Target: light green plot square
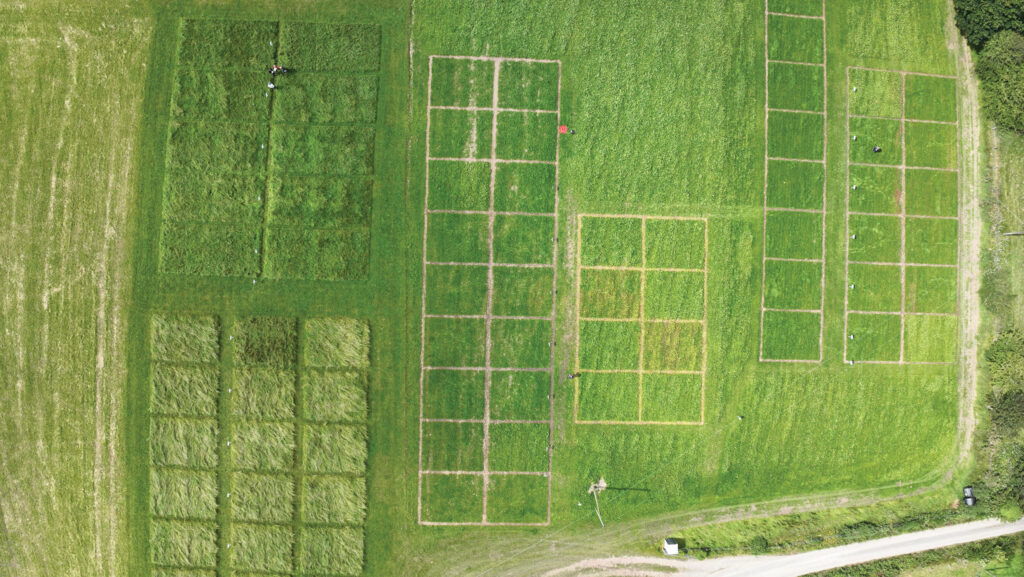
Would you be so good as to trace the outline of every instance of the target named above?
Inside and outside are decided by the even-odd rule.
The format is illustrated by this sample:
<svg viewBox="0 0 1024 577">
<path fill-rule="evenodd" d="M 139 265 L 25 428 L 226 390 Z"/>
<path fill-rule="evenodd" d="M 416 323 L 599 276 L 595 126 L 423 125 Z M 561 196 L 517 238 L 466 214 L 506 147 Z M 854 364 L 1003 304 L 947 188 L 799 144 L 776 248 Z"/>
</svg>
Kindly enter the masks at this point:
<svg viewBox="0 0 1024 577">
<path fill-rule="evenodd" d="M 428 235 L 426 251 L 427 260 L 432 262 L 487 263 L 489 258 L 489 227 L 487 215 L 436 213 L 428 215 Z"/>
<path fill-rule="evenodd" d="M 274 523 L 288 523 L 295 517 L 295 486 L 293 478 L 289 475 L 273 475 L 249 473 L 233 473 L 231 480 L 231 514 L 233 520 Z"/>
<path fill-rule="evenodd" d="M 777 60 L 810 63 L 822 63 L 824 59 L 824 20 L 803 18 L 780 15 L 769 15 L 767 24 L 768 56 L 769 60 Z"/>
<path fill-rule="evenodd" d="M 766 308 L 810 310 L 821 308 L 822 288 L 822 263 L 809 262 L 765 260 L 764 284 Z"/>
<path fill-rule="evenodd" d="M 896 214 L 900 213 L 903 200 L 903 173 L 900 168 L 894 167 L 849 165 L 849 180 L 850 188 L 848 192 L 850 211 L 856 212 Z"/>
<path fill-rule="evenodd" d="M 906 174 L 906 206 L 907 214 L 927 216 L 958 216 L 958 172 L 921 169 L 907 169 Z"/>
<path fill-rule="evenodd" d="M 320 575 L 333 573 L 345 575 L 359 575 L 364 567 L 364 555 L 365 539 L 363 527 L 347 527 L 343 528 L 327 527 L 308 527 L 303 530 L 299 558 L 302 569 L 310 574 Z"/>
<path fill-rule="evenodd" d="M 499 112 L 498 117 L 497 145 L 496 152 L 497 158 L 507 160 L 519 160 L 556 161 L 558 131 L 558 115 L 554 113 L 510 112 Z"/>
<path fill-rule="evenodd" d="M 429 135 L 430 157 L 435 158 L 484 159 L 491 157 L 491 142 L 493 123 L 493 112 L 440 109 L 435 109 L 430 112 L 430 124 Z"/>
<path fill-rule="evenodd" d="M 767 207 L 772 208 L 783 208 L 819 210 L 823 207 L 824 189 L 824 165 L 820 163 L 774 160 L 769 160 L 767 183 Z"/>
<path fill-rule="evenodd" d="M 363 72 L 376 71 L 380 67 L 381 33 L 379 25 L 372 23 L 305 22 L 282 22 L 279 26 L 279 37 L 278 61 L 283 66 L 306 72 L 319 71 L 350 72 Z"/>
<path fill-rule="evenodd" d="M 702 402 L 703 376 L 695 374 L 680 374 L 646 373 L 643 380 L 643 401 L 642 420 L 650 422 L 699 422 L 702 417 Z"/>
<path fill-rule="evenodd" d="M 549 499 L 548 490 L 549 478 L 545 475 L 496 475 L 489 478 L 487 510 L 488 521 L 498 523 L 545 523 L 548 518 L 548 507 Z"/>
<path fill-rule="evenodd" d="M 646 271 L 645 287 L 644 318 L 649 320 L 670 319 L 689 319 L 698 320 L 704 317 L 704 294 L 705 276 L 703 272 Z"/>
<path fill-rule="evenodd" d="M 326 317 L 309 319 L 304 322 L 305 362 L 307 366 L 327 368 L 369 368 L 370 329 L 368 321 L 358 319 Z"/>
<path fill-rule="evenodd" d="M 900 261 L 901 243 L 901 225 L 899 217 L 891 216 L 857 215 L 849 215 L 848 240 L 848 257 L 850 261 L 875 262 L 895 263 Z"/>
<path fill-rule="evenodd" d="M 765 256 L 769 257 L 799 259 L 822 259 L 822 215 L 817 213 L 782 211 L 773 211 L 769 210 L 766 215 L 766 247 Z"/>
<path fill-rule="evenodd" d="M 577 419 L 583 421 L 621 421 L 632 422 L 639 419 L 639 373 L 590 373 L 584 372 L 575 383 L 578 391 Z"/>
<path fill-rule="evenodd" d="M 543 368 L 551 365 L 552 322 L 547 320 L 496 319 L 491 322 L 491 366 L 506 368 Z"/>
<path fill-rule="evenodd" d="M 365 522 L 367 502 L 366 479 L 361 477 L 326 476 L 304 476 L 303 507 L 303 518 L 305 522 L 357 525 L 361 525 Z"/>
<path fill-rule="evenodd" d="M 306 472 L 321 474 L 365 475 L 368 450 L 368 436 L 366 427 L 361 425 L 306 424 L 304 431 L 303 443 L 304 459 L 303 464 Z"/>
<path fill-rule="evenodd" d="M 422 437 L 422 470 L 439 471 L 483 471 L 483 424 L 477 423 L 424 422 Z"/>
<path fill-rule="evenodd" d="M 915 122 L 907 121 L 906 126 L 906 143 L 907 151 L 906 166 L 948 169 L 957 169 L 957 129 L 956 125 Z"/>
<path fill-rule="evenodd" d="M 211 469 L 217 466 L 218 462 L 217 442 L 218 424 L 215 419 L 185 419 L 153 417 L 150 423 L 150 450 L 151 464 L 155 466 L 171 466 L 206 469 Z"/>
<path fill-rule="evenodd" d="M 626 266 L 639 267 L 642 263 L 642 222 L 639 218 L 595 217 L 583 217 L 580 221 L 581 246 L 579 247 L 582 266 Z M 656 266 L 649 262 L 647 266 Z"/>
<path fill-rule="evenodd" d="M 556 188 L 556 168 L 553 164 L 539 163 L 498 163 L 495 176 L 494 206 L 496 211 L 553 213 L 555 208 Z"/>
<path fill-rule="evenodd" d="M 554 242 L 553 243 L 555 221 L 553 216 L 497 215 L 494 219 L 494 261 L 500 263 L 529 264 L 551 264 L 553 260 Z"/>
<path fill-rule="evenodd" d="M 824 116 L 819 114 L 778 111 L 769 111 L 768 122 L 768 155 L 773 158 L 801 160 L 822 160 L 824 153 Z"/>
<path fill-rule="evenodd" d="M 293 468 L 295 461 L 296 438 L 294 424 L 287 422 L 274 422 L 241 421 L 232 423 L 230 440 L 231 442 L 230 451 L 233 467 L 238 470 L 266 472 L 288 472 Z"/>
<path fill-rule="evenodd" d="M 171 520 L 151 520 L 150 525 L 150 558 L 152 563 L 159 565 L 198 567 L 215 567 L 217 560 L 217 524 Z"/>
<path fill-rule="evenodd" d="M 489 470 L 496 471 L 544 472 L 549 469 L 550 424 L 522 423 L 491 423 L 489 430 Z"/>
<path fill-rule="evenodd" d="M 956 79 L 913 74 L 907 74 L 906 79 L 906 118 L 911 119 L 950 122 L 957 122 L 957 94 Z"/>
<path fill-rule="evenodd" d="M 904 356 L 906 362 L 952 363 L 956 361 L 957 353 L 957 316 L 915 315 L 907 315 L 905 321 L 905 329 L 904 342 L 905 349 Z"/>
<path fill-rule="evenodd" d="M 189 471 L 174 469 L 150 468 L 150 512 L 156 516 L 187 519 L 215 520 L 217 512 L 217 480 L 215 471 Z"/>
<path fill-rule="evenodd" d="M 236 369 L 232 398 L 232 413 L 254 419 L 289 419 L 294 417 L 295 412 L 296 372 L 268 367 Z"/>
<path fill-rule="evenodd" d="M 445 367 L 484 366 L 485 323 L 483 319 L 426 318 L 425 323 L 424 361 L 427 366 Z"/>
<path fill-rule="evenodd" d="M 461 315 L 481 315 L 486 311 L 488 269 L 482 266 L 426 265 L 426 314 Z"/>
<path fill-rule="evenodd" d="M 824 67 L 776 62 L 770 62 L 768 69 L 768 102 L 770 108 L 811 111 L 824 111 Z"/>
<path fill-rule="evenodd" d="M 303 376 L 303 392 L 304 418 L 309 421 L 329 422 L 362 423 L 366 421 L 368 412 L 367 397 L 367 376 L 365 372 L 352 370 L 336 371 L 311 370 L 307 369 Z"/>
<path fill-rule="evenodd" d="M 821 17 L 823 6 L 822 2 L 818 0 L 768 0 L 768 11 L 777 13 L 790 14 Z"/>
<path fill-rule="evenodd" d="M 430 419 L 483 419 L 485 404 L 485 374 L 481 371 L 445 370 L 436 369 L 425 371 L 423 386 L 423 417 Z"/>
<path fill-rule="evenodd" d="M 636 319 L 640 317 L 641 281 L 641 271 L 632 270 L 582 269 L 580 273 L 580 316 L 584 318 L 609 318 Z"/>
<path fill-rule="evenodd" d="M 850 313 L 847 318 L 847 324 L 846 331 L 847 347 L 846 358 L 856 361 L 898 361 L 900 357 L 900 314 L 864 314 Z"/>
<path fill-rule="evenodd" d="M 215 365 L 180 365 L 157 362 L 151 368 L 152 391 L 150 413 L 177 416 L 199 416 L 216 417 L 218 409 L 218 398 L 220 387 L 220 368 Z"/>
<path fill-rule="evenodd" d="M 850 68 L 849 73 L 848 93 L 850 114 L 855 115 L 897 118 L 902 118 L 903 102 L 903 81 L 900 73 L 896 71 L 878 70 L 869 70 L 857 68 Z"/>
<path fill-rule="evenodd" d="M 901 308 L 902 288 L 901 269 L 900 265 L 870 265 L 850 263 L 848 267 L 847 285 L 847 309 L 853 311 L 888 312 L 899 312 Z"/>
<path fill-rule="evenodd" d="M 810 312 L 772 311 L 763 311 L 762 358 L 776 360 L 816 360 L 820 358 L 820 330 L 821 314 Z"/>
<path fill-rule="evenodd" d="M 900 121 L 880 118 L 849 118 L 849 140 L 848 145 L 850 162 L 859 163 L 894 165 L 902 164 L 902 130 Z"/>
<path fill-rule="evenodd" d="M 703 369 L 704 359 L 704 328 L 701 322 L 646 322 L 645 327 L 643 358 L 643 369 L 651 371 L 665 370 L 674 371 L 698 371 Z"/>
<path fill-rule="evenodd" d="M 431 72 L 430 98 L 432 106 L 489 107 L 493 106 L 493 82 L 494 62 L 486 61 L 435 57 L 431 59 Z"/>
<path fill-rule="evenodd" d="M 631 321 L 580 321 L 579 356 L 580 370 L 630 370 L 639 368 L 639 351 L 640 323 Z"/>
<path fill-rule="evenodd" d="M 231 555 L 232 565 L 236 570 L 250 571 L 290 572 L 293 568 L 293 545 L 295 537 L 293 527 L 233 523 L 231 529 Z"/>
<path fill-rule="evenodd" d="M 930 313 L 944 313 L 951 314 L 956 312 L 957 282 L 957 269 L 953 267 L 931 267 L 909 266 L 906 269 L 906 308 L 907 312 Z"/>
<path fill-rule="evenodd" d="M 645 239 L 646 265 L 648 269 L 662 268 L 701 269 L 705 268 L 705 255 L 707 240 L 706 221 L 698 219 L 657 219 L 653 218 L 646 221 Z"/>
<path fill-rule="evenodd" d="M 558 63 L 514 61 L 504 61 L 500 63 L 498 101 L 499 107 L 538 110 L 556 110 L 558 106 L 559 74 L 559 67 Z"/>
<path fill-rule="evenodd" d="M 553 303 L 553 268 L 494 267 L 493 275 L 492 314 L 496 316 L 532 316 L 543 317 L 552 315 Z"/>
<path fill-rule="evenodd" d="M 470 162 L 431 160 L 429 170 L 429 210 L 463 210 L 488 211 L 490 204 L 490 192 L 491 164 L 484 162 Z"/>
<path fill-rule="evenodd" d="M 503 420 L 546 420 L 550 418 L 551 373 L 544 371 L 496 371 L 492 373 L 490 393 L 490 411 L 492 419 Z"/>
<path fill-rule="evenodd" d="M 907 263 L 924 264 L 934 264 L 955 265 L 958 260 L 958 237 L 959 221 L 955 219 L 915 218 L 906 218 L 906 259 Z"/>
<path fill-rule="evenodd" d="M 483 514 L 483 475 L 448 475 L 428 474 L 422 476 L 422 520 L 428 522 L 444 522 L 481 523 Z"/>
</svg>

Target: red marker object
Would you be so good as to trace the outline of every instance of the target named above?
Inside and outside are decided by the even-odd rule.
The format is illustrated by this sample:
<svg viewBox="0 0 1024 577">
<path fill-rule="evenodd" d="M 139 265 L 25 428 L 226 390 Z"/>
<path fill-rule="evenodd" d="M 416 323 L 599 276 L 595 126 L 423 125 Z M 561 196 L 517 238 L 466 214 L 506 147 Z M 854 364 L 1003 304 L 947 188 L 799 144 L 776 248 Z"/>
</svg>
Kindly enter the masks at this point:
<svg viewBox="0 0 1024 577">
<path fill-rule="evenodd" d="M 562 134 L 566 134 L 568 131 L 568 127 L 565 125 L 560 125 L 558 128 L 559 133 Z"/>
</svg>

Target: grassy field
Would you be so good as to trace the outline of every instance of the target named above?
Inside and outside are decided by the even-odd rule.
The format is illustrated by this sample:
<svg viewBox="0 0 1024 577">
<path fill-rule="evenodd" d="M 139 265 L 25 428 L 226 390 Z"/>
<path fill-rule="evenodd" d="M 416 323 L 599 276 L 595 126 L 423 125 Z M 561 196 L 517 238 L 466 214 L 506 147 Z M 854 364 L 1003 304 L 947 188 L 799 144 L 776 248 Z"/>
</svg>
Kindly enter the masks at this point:
<svg viewBox="0 0 1024 577">
<path fill-rule="evenodd" d="M 193 577 L 245 572 L 388 575 L 532 574 L 573 557 L 645 550 L 703 510 L 746 516 L 750 502 L 776 513 L 794 505 L 859 503 L 939 486 L 955 455 L 956 367 L 843 365 L 846 112 L 886 117 L 855 122 L 867 161 L 899 166 L 903 139 L 891 76 L 872 74 L 854 99 L 846 90 L 847 66 L 947 74 L 953 71 L 943 32 L 945 3 L 828 1 L 822 21 L 771 15 L 757 2 L 506 2 L 469 4 L 452 1 L 156 0 L 129 7 L 111 0 L 77 8 L 43 0 L 36 6 L 2 5 L 0 58 L 12 75 L 0 113 L 11 135 L 0 146 L 11 160 L 0 267 L 5 277 L 1 322 L 13 339 L 3 352 L 1 402 L 11 408 L 3 426 L 0 574 L 171 575 L 188 566 Z M 907 257 L 914 264 L 957 263 L 956 186 L 943 171 L 906 171 Z M 892 293 L 890 269 L 865 264 L 857 273 L 859 311 L 888 313 L 901 296 L 911 312 L 954 312 L 955 269 L 907 266 L 905 294 Z M 920 316 L 894 326 L 889 315 L 860 314 L 856 346 L 883 357 L 903 343 L 909 360 L 949 359 L 949 317 Z M 856 210 L 886 214 L 857 216 L 865 260 L 890 262 L 901 191 L 890 168 L 857 167 Z M 908 164 L 953 169 L 959 161 L 951 124 L 905 123 Z M 950 83 L 917 77 L 907 84 L 907 118 L 949 123 Z M 427 109 L 429 55 L 501 56 L 561 62 L 504 61 L 495 89 L 494 70 L 465 60 L 435 59 L 432 105 L 515 110 Z M 490 470 L 494 475 L 418 474 L 420 310 L 427 313 L 423 362 L 435 366 L 424 381 L 422 444 L 424 470 Z M 619 489 L 602 494 L 603 541 L 584 490 L 601 475 Z M 428 527 L 416 518 L 477 523 L 485 513 L 494 523 L 537 523 L 537 527 Z M 770 0 L 771 10 L 821 16 L 820 1 Z M 765 341 L 765 357 L 822 360 L 821 364 L 758 363 L 760 331 L 789 336 Z M 761 329 L 761 256 L 820 260 L 825 262 L 772 261 L 763 274 L 768 309 Z M 269 92 L 265 68 L 275 60 L 295 69 Z M 644 420 L 655 425 L 579 424 L 581 420 Z M 569 382 L 578 345 L 584 376 Z M 819 162 L 770 160 L 765 190 L 765 154 Z M 872 514 L 841 508 L 851 524 Z M 555 137 L 556 118 L 577 132 Z M 800 519 L 808 531 L 828 524 L 820 519 Z M 640 221 L 637 215 L 701 219 Z M 927 507 L 949 502 L 932 491 Z M 493 158 L 515 163 L 450 161 Z"/>
</svg>

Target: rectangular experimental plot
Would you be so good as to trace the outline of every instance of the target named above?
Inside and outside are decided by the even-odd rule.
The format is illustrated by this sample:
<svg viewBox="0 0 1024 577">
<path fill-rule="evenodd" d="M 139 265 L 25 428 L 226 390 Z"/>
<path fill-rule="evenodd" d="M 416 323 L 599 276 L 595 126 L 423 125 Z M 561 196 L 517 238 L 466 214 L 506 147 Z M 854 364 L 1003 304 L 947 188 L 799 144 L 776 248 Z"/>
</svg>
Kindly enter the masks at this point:
<svg viewBox="0 0 1024 577">
<path fill-rule="evenodd" d="M 958 337 L 957 308 L 959 225 L 958 119 L 956 77 L 850 66 L 847 70 L 847 219 L 844 315 L 844 359 L 845 363 L 950 364 L 956 362 Z"/>
<path fill-rule="evenodd" d="M 555 265 L 561 65 L 559 61 L 492 57 L 433 56 L 429 58 L 424 217 L 418 521 L 424 525 L 547 525 L 550 521 L 550 490 L 552 417 Z"/>
<path fill-rule="evenodd" d="M 762 272 L 759 360 L 777 362 L 821 362 L 824 333 L 825 247 L 826 119 L 827 96 L 824 4 L 813 0 L 772 0 L 766 3 L 765 22 L 765 149 Z"/>
<path fill-rule="evenodd" d="M 708 226 L 705 218 L 584 214 L 577 217 L 577 341 L 574 380 L 574 420 L 579 424 L 700 425 L 704 423 L 704 386 L 706 366 L 707 282 Z"/>
</svg>

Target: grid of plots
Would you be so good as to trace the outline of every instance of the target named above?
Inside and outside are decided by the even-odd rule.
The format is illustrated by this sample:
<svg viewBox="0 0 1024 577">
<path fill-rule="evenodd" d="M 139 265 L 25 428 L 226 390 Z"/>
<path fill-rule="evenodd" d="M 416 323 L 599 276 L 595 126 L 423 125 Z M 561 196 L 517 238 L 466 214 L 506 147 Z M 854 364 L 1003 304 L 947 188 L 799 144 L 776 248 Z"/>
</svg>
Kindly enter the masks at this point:
<svg viewBox="0 0 1024 577">
<path fill-rule="evenodd" d="M 554 316 L 559 111 L 561 66 L 559 61 L 481 57 L 435 56 L 429 57 L 426 195 L 424 211 L 419 491 L 418 522 L 429 525 L 547 525 L 550 521 L 550 492 Z"/>
<path fill-rule="evenodd" d="M 150 432 L 150 558 L 157 575 L 253 574 L 349 576 L 362 574 L 366 507 L 367 411 L 367 372 L 369 365 L 369 328 L 365 321 L 340 318 L 298 320 L 291 318 L 259 317 L 238 320 L 211 316 L 155 316 L 152 323 Z"/>
<path fill-rule="evenodd" d="M 958 127 L 955 77 L 855 67 L 847 68 L 848 97 L 847 238 L 844 359 L 848 362 L 949 364 L 955 362 L 957 351 L 957 307 L 959 212 L 957 156 Z"/>
<path fill-rule="evenodd" d="M 233 277 L 338 280 L 366 278 L 369 264 L 369 242 L 379 81 L 381 33 L 378 25 L 208 20 L 183 20 L 175 75 L 160 240 L 160 271 L 170 274 Z M 291 70 L 273 77 L 267 71 L 274 62 Z"/>
<path fill-rule="evenodd" d="M 818 362 L 822 359 L 824 289 L 825 231 L 825 169 L 827 88 L 826 84 L 825 15 L 823 0 L 765 0 L 765 163 L 760 348 L 760 361 Z"/>
<path fill-rule="evenodd" d="M 577 423 L 610 424 L 702 425 L 704 420 L 704 392 L 707 357 L 707 219 L 700 218 L 611 215 L 579 215 L 577 223 L 577 334 L 574 418 Z"/>
</svg>

